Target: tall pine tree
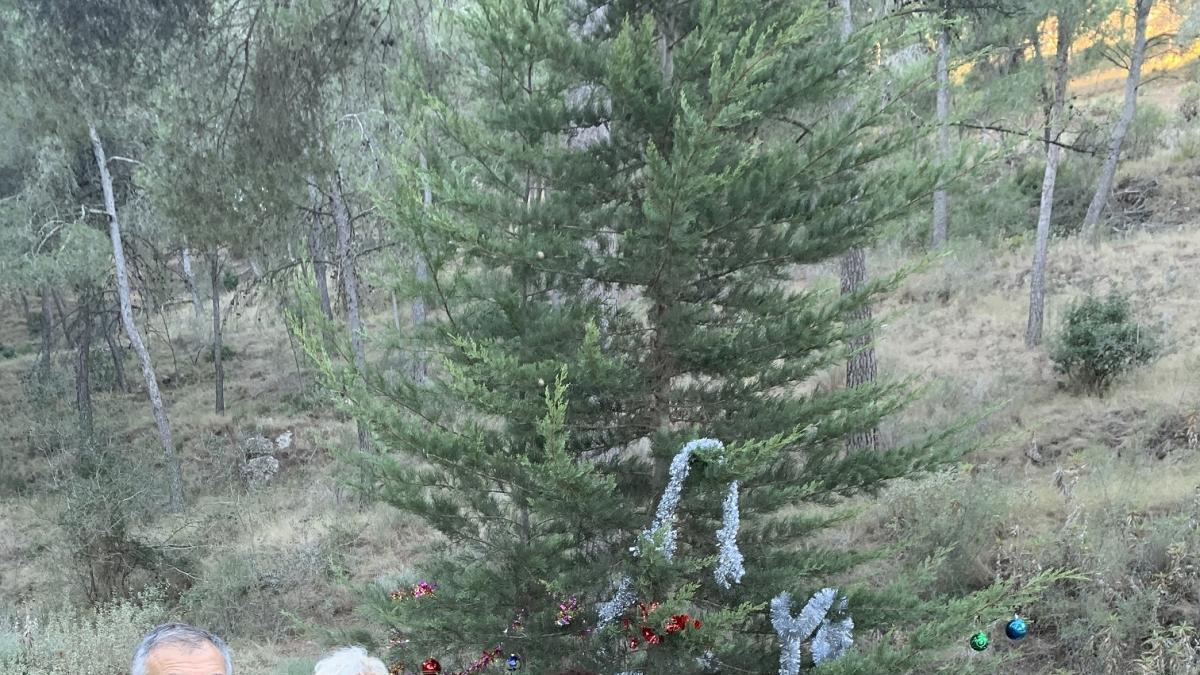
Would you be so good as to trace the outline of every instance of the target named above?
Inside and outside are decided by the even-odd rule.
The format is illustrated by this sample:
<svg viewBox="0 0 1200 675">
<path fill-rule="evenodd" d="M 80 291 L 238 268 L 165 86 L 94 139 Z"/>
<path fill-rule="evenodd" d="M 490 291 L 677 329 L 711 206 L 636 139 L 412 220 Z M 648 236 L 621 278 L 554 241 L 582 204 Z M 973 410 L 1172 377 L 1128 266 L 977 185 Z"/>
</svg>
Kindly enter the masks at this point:
<svg viewBox="0 0 1200 675">
<path fill-rule="evenodd" d="M 441 356 L 423 383 L 400 380 L 324 358 L 325 340 L 304 336 L 349 410 L 374 431 L 376 451 L 352 454 L 367 492 L 423 519 L 442 535 L 428 542 L 418 570 L 438 588 L 368 592 L 371 613 L 393 630 L 390 655 L 409 670 L 431 655 L 449 671 L 465 669 L 487 648 L 518 654 L 531 672 L 640 670 L 644 672 L 771 672 L 779 667 L 779 643 L 767 606 L 783 590 L 802 601 L 879 553 L 818 545 L 813 536 L 838 521 L 844 500 L 958 456 L 945 437 L 899 442 L 889 453 L 847 449 L 846 437 L 876 427 L 912 396 L 903 383 L 880 383 L 829 391 L 811 385 L 818 375 L 843 363 L 855 333 L 872 327 L 845 319 L 889 284 L 875 283 L 852 295 L 792 281 L 797 266 L 822 263 L 869 242 L 877 229 L 929 195 L 940 176 L 908 152 L 924 131 L 898 122 L 893 110 L 917 85 L 898 80 L 885 89 L 873 81 L 870 28 L 843 42 L 824 0 L 675 2 L 482 0 L 461 11 L 460 28 L 470 44 L 456 73 L 455 100 L 426 96 L 424 113 L 438 152 L 426 171 L 410 170 L 387 201 L 396 226 L 428 262 L 428 281 L 411 286 L 429 296 L 430 320 L 406 337 Z M 842 590 L 859 632 L 903 630 L 902 647 L 866 646 L 833 663 L 838 672 L 898 672 L 922 668 L 921 653 L 969 630 L 969 619 L 1005 598 L 1003 585 L 955 602 L 922 600 L 900 582 L 885 589 L 852 584 Z M 723 507 L 733 480 L 739 481 L 744 578 L 726 588 L 715 575 L 718 530 L 738 521 Z M 666 555 L 667 528 L 648 529 L 666 484 L 688 465 L 674 526 L 674 557 Z M 644 603 L 605 623 L 598 606 L 614 597 Z M 705 445 L 670 467 L 687 440 L 714 437 L 726 446 Z M 668 632 L 666 621 L 685 612 L 702 625 Z M 434 204 L 422 203 L 423 182 L 431 182 Z M 648 644 L 643 625 L 662 643 Z"/>
</svg>

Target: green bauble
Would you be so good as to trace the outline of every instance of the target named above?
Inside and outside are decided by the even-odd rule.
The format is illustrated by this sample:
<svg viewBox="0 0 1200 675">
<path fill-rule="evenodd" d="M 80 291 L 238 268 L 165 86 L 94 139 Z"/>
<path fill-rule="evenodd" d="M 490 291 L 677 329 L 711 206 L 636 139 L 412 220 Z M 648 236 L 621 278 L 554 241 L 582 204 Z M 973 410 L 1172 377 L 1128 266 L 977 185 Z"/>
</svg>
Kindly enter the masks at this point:
<svg viewBox="0 0 1200 675">
<path fill-rule="evenodd" d="M 988 648 L 989 642 L 988 635 L 984 631 L 980 631 L 972 635 L 969 642 L 971 648 L 976 651 L 982 651 Z"/>
</svg>

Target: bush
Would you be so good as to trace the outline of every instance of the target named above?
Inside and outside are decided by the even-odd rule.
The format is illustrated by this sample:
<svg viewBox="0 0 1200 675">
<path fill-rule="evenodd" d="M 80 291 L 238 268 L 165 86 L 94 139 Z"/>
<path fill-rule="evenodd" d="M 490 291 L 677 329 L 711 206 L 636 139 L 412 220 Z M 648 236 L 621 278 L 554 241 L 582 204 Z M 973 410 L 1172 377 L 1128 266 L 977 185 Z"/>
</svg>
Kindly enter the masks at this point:
<svg viewBox="0 0 1200 675">
<path fill-rule="evenodd" d="M 1135 116 L 1125 139 L 1122 150 L 1125 158 L 1131 160 L 1144 158 L 1152 154 L 1161 147 L 1160 139 L 1169 122 L 1169 116 L 1163 109 L 1147 101 L 1139 103 Z"/>
<path fill-rule="evenodd" d="M 127 672 L 134 649 L 141 638 L 150 628 L 165 621 L 169 617 L 161 592 L 152 589 L 133 599 L 104 604 L 94 610 L 78 609 L 65 605 L 43 613 L 29 611 L 22 617 L 0 625 L 0 668 L 0 672 L 27 675 L 118 675 Z M 13 636 L 28 636 L 26 643 L 12 640 Z"/>
<path fill-rule="evenodd" d="M 1200 83 L 1194 82 L 1190 82 L 1183 87 L 1181 92 L 1178 111 L 1180 115 L 1185 122 L 1190 122 L 1200 116 Z"/>
<path fill-rule="evenodd" d="M 998 550 L 998 541 L 1006 526 L 1010 508 L 1009 493 L 989 479 L 974 477 L 955 471 L 946 471 L 923 479 L 898 481 L 886 494 L 876 521 L 878 528 L 889 533 L 888 540 L 904 542 L 904 555 L 913 562 L 934 558 L 938 563 L 932 580 L 936 594 L 970 592 L 985 588 L 994 581 L 993 562 Z"/>
<path fill-rule="evenodd" d="M 1153 359 L 1158 350 L 1157 341 L 1149 330 L 1135 322 L 1132 316 L 1129 300 L 1124 296 L 1113 293 L 1103 300 L 1089 297 L 1075 303 L 1068 309 L 1061 331 L 1050 354 L 1056 370 L 1067 377 L 1073 385 L 1085 390 L 1096 392 L 1104 391 L 1116 377 Z"/>
</svg>

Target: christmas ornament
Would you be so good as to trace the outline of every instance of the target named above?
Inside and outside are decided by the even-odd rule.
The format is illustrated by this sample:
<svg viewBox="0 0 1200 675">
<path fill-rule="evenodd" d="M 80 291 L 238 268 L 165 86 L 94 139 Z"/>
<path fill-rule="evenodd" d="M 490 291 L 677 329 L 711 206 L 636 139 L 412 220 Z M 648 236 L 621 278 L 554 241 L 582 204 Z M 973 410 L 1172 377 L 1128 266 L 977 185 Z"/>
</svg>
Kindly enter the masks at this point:
<svg viewBox="0 0 1200 675">
<path fill-rule="evenodd" d="M 673 634 L 681 631 L 687 628 L 690 620 L 688 614 L 681 614 L 677 615 L 673 615 L 666 623 L 665 629 L 668 634 Z"/>
<path fill-rule="evenodd" d="M 1012 620 L 1007 623 L 1005 631 L 1008 638 L 1012 640 L 1019 640 L 1023 638 L 1027 635 L 1027 625 L 1025 621 L 1018 616 L 1014 616 Z"/>
<path fill-rule="evenodd" d="M 473 675 L 481 671 L 491 665 L 503 652 L 499 645 L 491 650 L 484 650 L 481 655 L 470 665 L 458 675 Z"/>
<path fill-rule="evenodd" d="M 441 664 L 434 658 L 429 658 L 422 663 L 421 670 L 422 675 L 436 675 L 441 672 L 442 668 Z"/>
<path fill-rule="evenodd" d="M 814 663 L 818 664 L 824 661 L 837 658 L 852 645 L 853 620 L 849 617 L 837 622 L 830 621 L 825 617 L 837 598 L 837 589 L 826 588 L 816 592 L 796 617 L 790 615 L 791 597 L 785 590 L 770 602 L 772 624 L 780 638 L 780 675 L 798 675 L 801 663 L 800 647 L 803 640 L 817 632 L 812 644 Z M 839 610 L 845 611 L 846 601 L 843 597 L 838 606 Z"/>
<path fill-rule="evenodd" d="M 640 643 L 638 639 L 630 637 L 628 641 L 628 646 L 631 651 L 636 651 L 638 648 Z"/>
<path fill-rule="evenodd" d="M 578 607 L 578 602 L 576 596 L 572 596 L 559 604 L 558 614 L 555 623 L 558 627 L 565 627 L 571 624 L 574 618 L 574 614 Z"/>
<path fill-rule="evenodd" d="M 649 645 L 659 645 L 663 639 L 658 635 L 648 626 L 643 626 L 641 629 L 641 633 L 645 641 Z"/>
<path fill-rule="evenodd" d="M 596 628 L 602 628 L 626 611 L 635 602 L 636 597 L 631 588 L 632 581 L 626 576 L 619 583 L 614 595 L 610 600 L 599 605 L 598 610 L 599 617 Z"/>
<path fill-rule="evenodd" d="M 987 632 L 979 631 L 971 636 L 969 643 L 971 648 L 976 651 L 982 651 L 986 650 L 989 644 L 989 639 L 986 633 Z"/>
<path fill-rule="evenodd" d="M 514 653 L 509 655 L 506 662 L 507 670 L 510 672 L 518 671 L 521 667 L 522 663 L 520 656 Z"/>
<path fill-rule="evenodd" d="M 723 505 L 723 528 L 717 532 L 717 538 L 720 548 L 718 564 L 714 573 L 716 582 L 726 589 L 730 588 L 731 583 L 739 583 L 746 572 L 743 566 L 744 559 L 738 548 L 736 541 L 740 523 L 739 506 L 738 481 L 732 481 L 729 486 L 727 495 Z"/>
<path fill-rule="evenodd" d="M 412 597 L 416 598 L 434 594 L 436 588 L 436 584 L 432 584 L 423 580 L 412 587 Z"/>
</svg>

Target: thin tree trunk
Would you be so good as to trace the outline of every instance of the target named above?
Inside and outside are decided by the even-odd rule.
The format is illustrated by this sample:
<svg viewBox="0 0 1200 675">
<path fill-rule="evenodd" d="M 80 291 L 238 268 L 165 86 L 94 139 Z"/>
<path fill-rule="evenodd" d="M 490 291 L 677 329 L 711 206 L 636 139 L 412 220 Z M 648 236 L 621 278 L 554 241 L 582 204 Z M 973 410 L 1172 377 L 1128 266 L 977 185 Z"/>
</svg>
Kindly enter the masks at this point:
<svg viewBox="0 0 1200 675">
<path fill-rule="evenodd" d="M 199 296 L 191 263 L 191 257 L 189 248 L 185 245 L 181 251 L 182 268 L 184 275 L 186 287 L 190 295 L 196 320 L 198 323 L 202 315 L 201 301 Z"/>
<path fill-rule="evenodd" d="M 128 389 L 123 368 L 123 355 L 118 346 L 114 334 L 117 320 L 115 319 L 112 326 L 104 325 L 103 330 L 104 336 L 113 362 L 114 372 L 114 378 L 118 389 L 123 393 L 127 393 Z"/>
<path fill-rule="evenodd" d="M 1032 348 L 1041 343 L 1043 329 L 1047 252 L 1054 193 L 1060 150 L 1059 146 L 1051 144 L 1048 149 L 1042 188 L 1033 265 L 1031 270 L 1029 311 L 1025 341 L 1027 347 Z M 1068 76 L 1070 37 L 1071 29 L 1069 23 L 1059 16 L 1056 45 L 1055 87 L 1049 127 L 1051 139 L 1056 138 L 1062 129 Z"/>
<path fill-rule="evenodd" d="M 326 250 L 320 213 L 322 202 L 320 194 L 314 180 L 309 178 L 309 191 L 314 210 L 308 241 L 309 254 L 313 261 L 315 282 L 318 290 L 321 310 L 329 321 L 333 321 L 333 315 L 327 279 L 326 260 Z"/>
<path fill-rule="evenodd" d="M 109 222 L 109 231 L 113 251 L 122 323 L 139 359 L 162 446 L 169 480 L 170 506 L 173 511 L 182 511 L 185 504 L 183 483 L 180 465 L 174 449 L 167 412 L 162 400 L 149 352 L 134 321 L 127 271 L 112 183 L 103 146 L 94 125 L 89 123 L 89 134 L 100 175 L 105 207 Z"/>
<path fill-rule="evenodd" d="M 49 369 L 54 342 L 53 332 L 55 328 L 49 288 L 43 287 L 41 294 L 41 303 L 42 325 L 40 357 L 40 364 L 43 369 Z"/>
<path fill-rule="evenodd" d="M 423 292 L 417 292 L 413 297 L 411 307 L 411 319 L 414 331 L 419 329 L 426 322 L 427 310 Z M 432 205 L 432 191 L 427 173 L 429 169 L 428 158 L 424 152 L 419 152 L 419 163 L 422 174 L 422 200 L 423 206 L 427 211 Z M 427 262 L 421 250 L 415 250 L 414 255 L 414 278 L 421 289 L 429 281 L 429 275 Z M 428 364 L 423 352 L 414 350 L 412 357 L 412 377 L 415 382 L 423 382 L 428 374 Z"/>
<path fill-rule="evenodd" d="M 331 195 L 330 196 L 337 237 L 337 255 L 346 303 L 348 322 L 355 366 L 361 373 L 365 371 L 365 354 L 362 325 L 359 313 L 359 301 L 356 275 L 352 253 L 352 237 L 350 219 L 344 200 L 340 169 L 330 180 Z M 359 449 L 365 451 L 371 446 L 365 425 L 360 420 L 357 425 Z"/>
<path fill-rule="evenodd" d="M 862 330 L 861 334 L 850 342 L 851 355 L 846 365 L 846 385 L 850 388 L 873 382 L 877 374 L 877 369 L 873 337 L 867 325 L 871 320 L 872 314 L 869 304 L 865 304 L 845 318 L 855 330 Z M 842 295 L 858 293 L 867 281 L 866 254 L 864 248 L 854 247 L 842 256 L 839 262 L 839 274 Z M 879 433 L 876 427 L 852 434 L 847 438 L 847 449 L 853 451 L 867 449 L 877 449 L 879 445 Z M 840 36 L 843 42 L 849 39 L 853 30 L 852 11 L 850 0 L 841 0 L 842 19 Z M 849 108 L 852 103 L 848 100 L 845 107 Z"/>
<path fill-rule="evenodd" d="M 79 421 L 81 437 L 84 443 L 90 443 L 93 433 L 93 417 L 90 381 L 90 366 L 91 344 L 93 329 L 92 304 L 92 293 L 88 291 L 81 294 L 79 309 L 79 327 L 76 349 L 77 353 L 76 366 L 76 404 Z"/>
<path fill-rule="evenodd" d="M 52 290 L 51 294 L 58 317 L 60 327 L 64 337 L 66 345 L 73 348 L 76 344 L 70 330 L 64 305 L 59 294 L 56 290 Z"/>
<path fill-rule="evenodd" d="M 221 286 L 219 256 L 219 251 L 213 251 L 210 255 L 210 275 L 212 290 L 213 339 L 212 344 L 215 379 L 214 392 L 214 406 L 216 414 L 223 414 L 225 410 L 224 399 L 224 379 L 222 331 L 220 305 L 220 294 Z"/>
<path fill-rule="evenodd" d="M 950 144 L 948 119 L 949 115 L 949 90 L 950 86 L 948 69 L 950 36 L 948 26 L 943 25 L 938 32 L 937 43 L 936 76 L 937 83 L 936 104 L 936 113 L 938 125 L 937 136 L 937 158 L 939 163 L 943 165 L 949 160 Z M 948 237 L 949 213 L 949 199 L 947 191 L 942 187 L 933 192 L 933 216 L 931 244 L 934 249 L 939 249 L 946 244 Z"/>
<path fill-rule="evenodd" d="M 1154 0 L 1135 0 L 1135 34 L 1129 69 L 1125 84 L 1123 107 L 1112 134 L 1105 163 L 1100 174 L 1098 185 L 1085 217 L 1083 228 L 1094 245 L 1099 242 L 1099 232 L 1098 223 L 1110 195 L 1123 143 L 1136 112 L 1137 92 L 1146 49 L 1147 40 L 1146 36 L 1148 16 Z"/>
</svg>

